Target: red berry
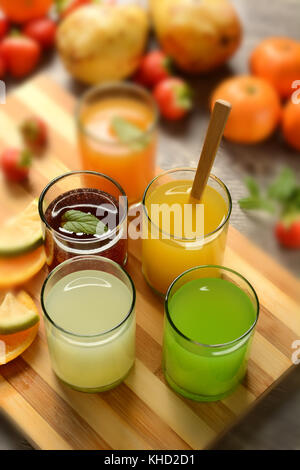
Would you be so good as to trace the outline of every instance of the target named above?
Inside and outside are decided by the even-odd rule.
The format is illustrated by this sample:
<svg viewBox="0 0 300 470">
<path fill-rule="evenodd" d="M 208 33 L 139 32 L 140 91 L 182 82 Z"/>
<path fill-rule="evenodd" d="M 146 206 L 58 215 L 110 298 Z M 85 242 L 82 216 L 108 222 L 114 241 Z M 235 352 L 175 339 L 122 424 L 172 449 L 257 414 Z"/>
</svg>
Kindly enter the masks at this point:
<svg viewBox="0 0 300 470">
<path fill-rule="evenodd" d="M 32 117 L 25 120 L 22 124 L 20 128 L 24 141 L 28 147 L 34 151 L 38 151 L 42 150 L 45 146 L 47 142 L 48 136 L 48 132 L 47 127 L 44 121 L 37 117 Z"/>
<path fill-rule="evenodd" d="M 172 75 L 171 64 L 171 59 L 165 54 L 162 51 L 157 50 L 150 52 L 143 57 L 136 77 L 136 81 L 146 86 L 150 87 L 154 86 L 158 83 L 166 78 L 170 77 Z"/>
<path fill-rule="evenodd" d="M 27 150 L 22 151 L 18 149 L 14 148 L 8 148 L 2 152 L 0 159 L 1 168 L 5 176 L 9 181 L 18 182 L 25 180 L 28 176 L 31 163 L 31 153 Z"/>
<path fill-rule="evenodd" d="M 46 17 L 39 19 L 33 20 L 27 23 L 23 28 L 23 32 L 26 36 L 30 37 L 38 42 L 42 47 L 47 48 L 52 47 L 55 43 L 56 30 L 57 28 L 56 23 L 51 19 Z"/>
<path fill-rule="evenodd" d="M 0 40 L 4 38 L 7 33 L 9 29 L 9 21 L 8 19 L 2 11 L 0 9 Z"/>
<path fill-rule="evenodd" d="M 299 214 L 285 221 L 280 221 L 276 224 L 275 229 L 275 233 L 276 237 L 280 244 L 288 248 L 296 249 L 300 249 L 300 214 Z"/>
<path fill-rule="evenodd" d="M 7 67 L 12 76 L 16 78 L 21 78 L 30 74 L 36 66 L 40 58 L 41 53 L 41 49 L 38 43 L 34 40 L 28 37 L 21 35 L 13 35 L 5 38 L 0 45 L 0 55 L 2 55 L 7 64 Z"/>
<path fill-rule="evenodd" d="M 192 105 L 192 92 L 190 88 L 186 82 L 179 78 L 166 78 L 158 84 L 155 88 L 153 93 L 156 100 L 160 109 L 162 115 L 166 118 L 172 120 L 180 119 L 191 109 Z"/>
</svg>

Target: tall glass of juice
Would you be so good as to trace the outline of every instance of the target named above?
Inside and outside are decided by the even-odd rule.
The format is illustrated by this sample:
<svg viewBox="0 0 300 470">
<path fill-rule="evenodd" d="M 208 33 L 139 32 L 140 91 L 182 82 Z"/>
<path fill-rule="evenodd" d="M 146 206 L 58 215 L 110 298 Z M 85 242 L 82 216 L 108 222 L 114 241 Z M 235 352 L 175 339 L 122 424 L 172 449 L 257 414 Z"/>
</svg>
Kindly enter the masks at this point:
<svg viewBox="0 0 300 470">
<path fill-rule="evenodd" d="M 106 258 L 95 256 L 80 256 L 66 261 L 58 266 L 50 273 L 43 286 L 41 294 L 41 300 L 44 316 L 48 346 L 53 370 L 60 380 L 74 389 L 85 392 L 98 392 L 107 390 L 116 386 L 124 380 L 134 364 L 135 350 L 135 287 L 129 275 L 116 263 Z"/>
<path fill-rule="evenodd" d="M 95 87 L 84 94 L 78 106 L 77 115 L 78 138 L 82 161 L 83 169 L 88 170 L 94 170 L 108 175 L 118 181 L 125 190 L 130 204 L 140 202 L 145 188 L 155 175 L 155 163 L 157 132 L 157 123 L 158 113 L 156 104 L 148 90 L 136 85 L 127 83 L 113 83 Z"/>
<path fill-rule="evenodd" d="M 169 384 L 175 391 L 188 398 L 200 401 L 214 401 L 222 399 L 233 391 L 243 378 L 246 372 L 252 338 L 259 314 L 259 304 L 257 296 L 252 286 L 243 276 L 228 268 L 217 266 L 200 266 L 187 271 L 174 280 L 167 293 L 165 304 L 164 342 L 163 349 L 163 368 L 166 379 Z"/>
<path fill-rule="evenodd" d="M 144 214 L 143 219 L 143 248 L 142 261 L 143 273 L 147 282 L 157 293 L 166 294 L 168 288 L 173 280 L 184 271 L 197 265 L 214 264 L 222 264 L 225 249 L 228 227 L 232 206 L 230 193 L 224 183 L 214 175 L 210 175 L 201 201 L 192 201 L 190 195 L 196 170 L 192 168 L 181 168 L 167 171 L 154 178 L 145 191 L 143 201 Z"/>
<path fill-rule="evenodd" d="M 124 191 L 120 185 L 108 176 L 99 173 L 86 171 L 75 171 L 60 176 L 51 181 L 42 192 L 39 201 L 39 213 L 44 226 L 45 246 L 48 266 L 51 270 L 60 263 L 75 256 L 87 254 L 103 256 L 111 259 L 122 265 L 126 265 L 127 255 L 127 199 Z"/>
</svg>

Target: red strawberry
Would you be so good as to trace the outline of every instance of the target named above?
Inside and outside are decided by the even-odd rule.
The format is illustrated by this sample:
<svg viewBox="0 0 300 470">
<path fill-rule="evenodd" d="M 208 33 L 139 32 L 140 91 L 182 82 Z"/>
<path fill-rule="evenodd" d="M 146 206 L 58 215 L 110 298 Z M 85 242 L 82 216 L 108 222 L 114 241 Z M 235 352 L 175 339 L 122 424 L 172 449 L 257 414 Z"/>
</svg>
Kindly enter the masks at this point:
<svg viewBox="0 0 300 470">
<path fill-rule="evenodd" d="M 32 117 L 25 120 L 22 124 L 20 128 L 24 141 L 29 148 L 34 151 L 41 151 L 46 145 L 48 138 L 48 132 L 47 127 L 44 121 L 37 117 Z"/>
<path fill-rule="evenodd" d="M 2 11 L 0 9 L 0 39 L 3 39 L 7 33 L 9 29 L 9 21 L 8 19 Z"/>
<path fill-rule="evenodd" d="M 174 77 L 165 79 L 156 85 L 153 94 L 157 102 L 160 109 L 162 115 L 166 118 L 172 120 L 180 119 L 191 109 L 192 105 L 192 92 L 190 88 L 186 82 L 179 78 Z"/>
<path fill-rule="evenodd" d="M 23 30 L 23 34 L 37 41 L 42 47 L 47 48 L 52 47 L 55 43 L 56 28 L 56 23 L 51 19 L 46 17 L 39 19 L 33 20 L 25 24 Z"/>
<path fill-rule="evenodd" d="M 300 249 L 300 214 L 296 214 L 278 222 L 275 228 L 275 233 L 276 237 L 280 244 L 288 248 L 296 249 Z"/>
<path fill-rule="evenodd" d="M 31 164 L 31 152 L 27 150 L 20 150 L 16 148 L 8 148 L 3 151 L 1 155 L 0 160 L 1 167 L 5 176 L 9 181 L 18 182 L 25 180 L 28 176 Z"/>
<path fill-rule="evenodd" d="M 135 78 L 136 81 L 141 84 L 150 87 L 154 86 L 162 80 L 171 76 L 172 72 L 171 66 L 172 62 L 170 58 L 165 54 L 162 51 L 156 50 L 150 52 L 143 57 L 137 74 Z"/>
<path fill-rule="evenodd" d="M 34 40 L 23 35 L 17 35 L 6 36 L 0 45 L 0 55 L 2 55 L 7 64 L 8 70 L 14 78 L 21 78 L 27 76 L 34 70 L 40 58 L 41 53 L 41 49 L 38 43 Z"/>
</svg>

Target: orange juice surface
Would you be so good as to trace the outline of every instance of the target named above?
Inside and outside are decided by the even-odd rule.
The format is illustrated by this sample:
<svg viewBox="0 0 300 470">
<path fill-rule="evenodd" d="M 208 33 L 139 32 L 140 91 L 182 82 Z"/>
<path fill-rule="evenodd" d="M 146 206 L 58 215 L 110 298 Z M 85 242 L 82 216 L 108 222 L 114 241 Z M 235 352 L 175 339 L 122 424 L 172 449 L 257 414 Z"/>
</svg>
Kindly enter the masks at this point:
<svg viewBox="0 0 300 470">
<path fill-rule="evenodd" d="M 196 215 L 196 205 L 191 203 L 190 196 L 192 181 L 187 180 L 169 182 L 155 188 L 145 200 L 145 208 L 152 222 L 144 215 L 143 244 L 143 272 L 149 284 L 160 293 L 165 294 L 172 281 L 187 269 L 200 265 L 214 264 L 221 265 L 225 248 L 228 223 L 222 225 L 226 218 L 229 209 L 228 204 L 219 192 L 210 186 L 206 186 L 201 202 L 203 210 L 199 219 Z M 154 222 L 153 213 L 153 207 L 156 203 L 174 209 L 170 218 L 171 223 L 166 227 L 167 214 L 165 220 L 162 216 Z M 187 237 L 185 230 L 190 223 L 193 230 L 193 237 Z M 185 211 L 185 205 L 190 204 L 190 212 Z M 178 212 L 173 204 L 177 205 Z M 165 235 L 169 233 L 169 238 Z"/>
<path fill-rule="evenodd" d="M 82 110 L 80 118 L 81 126 L 79 133 L 79 141 L 84 169 L 96 171 L 106 174 L 118 182 L 126 192 L 130 204 L 141 200 L 145 188 L 154 176 L 155 166 L 156 137 L 154 130 L 149 130 L 155 118 L 153 110 L 147 104 L 130 97 L 107 97 L 88 105 Z M 121 131 L 115 125 L 116 120 L 122 121 Z M 128 136 L 128 124 L 132 132 Z"/>
</svg>

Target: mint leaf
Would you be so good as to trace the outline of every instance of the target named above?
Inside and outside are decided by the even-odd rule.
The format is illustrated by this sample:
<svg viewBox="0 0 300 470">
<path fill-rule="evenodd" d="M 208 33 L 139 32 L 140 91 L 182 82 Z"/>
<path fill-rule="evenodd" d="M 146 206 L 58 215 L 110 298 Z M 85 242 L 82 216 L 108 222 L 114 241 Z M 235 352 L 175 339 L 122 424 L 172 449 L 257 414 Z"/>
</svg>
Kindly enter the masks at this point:
<svg viewBox="0 0 300 470">
<path fill-rule="evenodd" d="M 259 197 L 255 197 L 249 196 L 251 197 L 244 198 L 238 201 L 239 204 L 242 209 L 251 210 L 264 210 L 273 213 L 275 212 L 275 208 L 271 201 Z"/>
<path fill-rule="evenodd" d="M 288 199 L 284 202 L 282 210 L 282 213 L 285 217 L 285 215 L 296 214 L 300 214 L 300 186 L 297 186 L 292 193 Z"/>
<path fill-rule="evenodd" d="M 294 174 L 292 170 L 288 168 L 284 168 L 280 174 L 274 182 L 270 185 L 268 189 L 268 193 L 269 197 L 280 202 L 284 202 L 288 200 L 291 196 L 293 192 L 296 188 L 296 179 Z"/>
<path fill-rule="evenodd" d="M 257 182 L 250 176 L 245 178 L 245 184 L 248 189 L 249 193 L 252 197 L 258 197 L 260 194 L 260 189 Z"/>
<path fill-rule="evenodd" d="M 149 143 L 149 136 L 142 130 L 137 126 L 132 123 L 121 117 L 115 117 L 112 121 L 112 127 L 118 138 L 120 142 L 125 144 L 129 146 L 133 150 L 138 151 L 142 151 Z"/>
<path fill-rule="evenodd" d="M 70 232 L 77 233 L 93 234 L 101 235 L 105 233 L 108 229 L 96 216 L 77 210 L 69 210 L 63 214 L 61 227 Z"/>
</svg>

